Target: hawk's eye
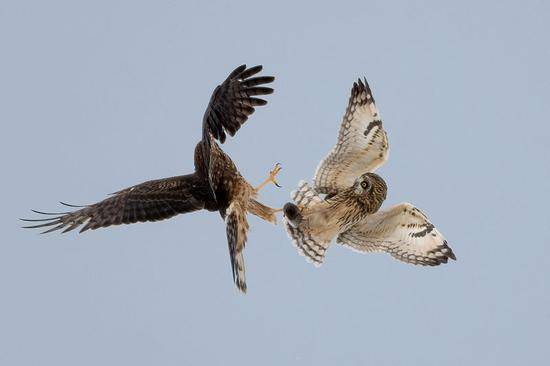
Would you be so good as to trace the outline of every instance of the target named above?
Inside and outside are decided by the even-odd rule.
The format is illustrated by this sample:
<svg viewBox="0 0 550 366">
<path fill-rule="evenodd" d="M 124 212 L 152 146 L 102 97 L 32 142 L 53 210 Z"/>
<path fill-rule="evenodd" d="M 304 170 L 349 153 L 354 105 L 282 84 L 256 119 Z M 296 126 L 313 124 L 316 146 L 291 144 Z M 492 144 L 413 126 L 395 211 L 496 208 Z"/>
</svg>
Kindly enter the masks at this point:
<svg viewBox="0 0 550 366">
<path fill-rule="evenodd" d="M 364 190 L 365 189 L 369 186 L 368 185 L 367 181 L 363 181 L 362 183 L 361 181 L 361 186 Z"/>
</svg>

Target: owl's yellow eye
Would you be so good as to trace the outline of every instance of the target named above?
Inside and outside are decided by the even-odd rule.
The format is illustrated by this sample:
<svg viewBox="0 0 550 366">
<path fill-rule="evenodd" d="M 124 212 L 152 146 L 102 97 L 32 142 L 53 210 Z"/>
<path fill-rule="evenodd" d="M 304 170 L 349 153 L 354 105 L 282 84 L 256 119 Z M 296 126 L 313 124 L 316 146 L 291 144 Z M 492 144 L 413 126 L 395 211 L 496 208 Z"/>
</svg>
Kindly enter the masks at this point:
<svg viewBox="0 0 550 366">
<path fill-rule="evenodd" d="M 364 189 L 366 189 L 368 185 L 369 184 L 365 181 L 361 182 L 361 187 Z"/>
</svg>

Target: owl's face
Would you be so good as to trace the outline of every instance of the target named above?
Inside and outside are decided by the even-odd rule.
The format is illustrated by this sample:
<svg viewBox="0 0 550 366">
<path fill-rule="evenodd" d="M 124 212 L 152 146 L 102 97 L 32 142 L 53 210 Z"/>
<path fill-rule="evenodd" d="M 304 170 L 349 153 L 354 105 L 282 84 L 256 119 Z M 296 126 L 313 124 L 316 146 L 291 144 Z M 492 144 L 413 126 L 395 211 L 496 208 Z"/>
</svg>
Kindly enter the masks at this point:
<svg viewBox="0 0 550 366">
<path fill-rule="evenodd" d="M 384 180 L 378 175 L 374 173 L 366 173 L 357 178 L 354 184 L 354 192 L 364 200 L 369 203 L 373 209 L 373 212 L 379 209 L 383 201 L 385 200 L 387 192 L 387 186 Z"/>
</svg>

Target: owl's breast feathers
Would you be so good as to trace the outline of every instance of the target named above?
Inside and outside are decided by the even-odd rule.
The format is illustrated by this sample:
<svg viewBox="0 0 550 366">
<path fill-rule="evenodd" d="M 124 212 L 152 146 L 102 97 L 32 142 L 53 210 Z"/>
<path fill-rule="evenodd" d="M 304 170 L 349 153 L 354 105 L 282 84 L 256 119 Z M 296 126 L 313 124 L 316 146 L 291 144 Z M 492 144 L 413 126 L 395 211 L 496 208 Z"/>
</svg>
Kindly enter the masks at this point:
<svg viewBox="0 0 550 366">
<path fill-rule="evenodd" d="M 353 187 L 350 187 L 333 196 L 327 200 L 329 204 L 330 209 L 334 214 L 340 232 L 344 231 L 348 229 L 364 219 L 367 215 L 375 213 L 378 209 L 378 205 L 375 205 L 363 196 L 356 194 Z"/>
</svg>

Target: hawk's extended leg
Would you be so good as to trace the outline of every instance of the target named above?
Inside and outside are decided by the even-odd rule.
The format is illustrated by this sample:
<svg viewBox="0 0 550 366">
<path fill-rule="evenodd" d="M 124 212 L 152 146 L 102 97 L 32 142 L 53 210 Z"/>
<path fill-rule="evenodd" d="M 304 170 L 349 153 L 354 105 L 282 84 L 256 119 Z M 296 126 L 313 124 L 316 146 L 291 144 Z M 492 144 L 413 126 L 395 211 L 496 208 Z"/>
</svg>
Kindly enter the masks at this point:
<svg viewBox="0 0 550 366">
<path fill-rule="evenodd" d="M 270 172 L 268 178 L 258 186 L 255 188 L 255 192 L 257 193 L 266 185 L 270 183 L 272 183 L 278 187 L 281 187 L 277 182 L 275 179 L 277 175 L 280 171 L 282 169 L 280 164 L 278 162 Z"/>
</svg>

